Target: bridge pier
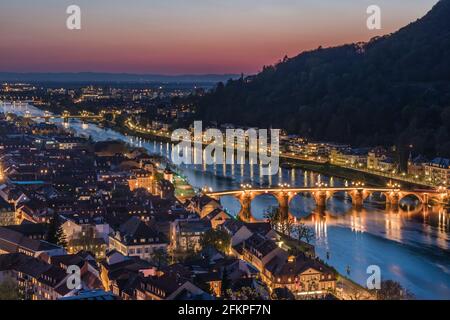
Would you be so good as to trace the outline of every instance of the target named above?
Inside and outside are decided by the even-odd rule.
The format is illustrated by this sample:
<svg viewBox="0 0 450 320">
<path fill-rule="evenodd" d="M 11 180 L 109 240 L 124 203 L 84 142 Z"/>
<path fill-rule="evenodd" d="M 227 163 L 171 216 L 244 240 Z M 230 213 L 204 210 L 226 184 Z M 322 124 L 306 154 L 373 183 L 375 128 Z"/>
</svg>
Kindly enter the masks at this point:
<svg viewBox="0 0 450 320">
<path fill-rule="evenodd" d="M 394 210 L 398 210 L 400 202 L 400 197 L 398 193 L 399 192 L 391 192 L 387 194 L 386 193 L 386 197 L 387 207 Z"/>
<path fill-rule="evenodd" d="M 279 204 L 279 208 L 281 217 L 279 217 L 283 220 L 285 220 L 289 218 L 289 205 L 291 198 L 290 194 L 289 193 L 281 192 L 275 195 L 277 199 Z"/>
<path fill-rule="evenodd" d="M 360 209 L 364 206 L 363 205 L 365 199 L 368 195 L 369 194 L 362 189 L 355 189 L 357 190 L 350 191 L 349 194 L 352 200 L 352 204 L 356 209 Z"/>
<path fill-rule="evenodd" d="M 253 199 L 253 197 L 250 193 L 244 192 L 245 193 L 239 195 L 236 197 L 240 203 L 241 204 L 241 208 L 238 215 L 241 220 L 245 222 L 250 222 L 254 219 L 253 218 L 251 214 L 251 203 Z"/>
<path fill-rule="evenodd" d="M 315 200 L 317 208 L 320 210 L 322 210 L 326 209 L 327 195 L 325 191 L 320 191 L 322 190 L 314 192 L 312 194 Z"/>
</svg>

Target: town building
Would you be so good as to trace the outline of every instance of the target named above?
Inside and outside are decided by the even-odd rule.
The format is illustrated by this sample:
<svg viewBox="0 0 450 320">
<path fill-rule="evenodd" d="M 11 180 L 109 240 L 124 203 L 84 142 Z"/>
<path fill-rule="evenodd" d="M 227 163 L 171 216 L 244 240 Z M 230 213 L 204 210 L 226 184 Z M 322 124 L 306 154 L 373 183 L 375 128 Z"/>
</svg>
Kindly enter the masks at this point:
<svg viewBox="0 0 450 320">
<path fill-rule="evenodd" d="M 143 260 L 150 260 L 153 253 L 157 250 L 162 250 L 166 251 L 169 243 L 164 235 L 148 225 L 135 216 L 133 216 L 120 226 L 117 230 L 113 230 L 109 237 L 109 250 L 115 250 L 126 256 L 138 257 Z"/>
<path fill-rule="evenodd" d="M 362 149 L 332 149 L 330 153 L 330 163 L 338 166 L 351 167 L 361 168 L 366 166 L 367 162 L 367 151 Z"/>
<path fill-rule="evenodd" d="M 319 298 L 334 293 L 336 286 L 336 274 L 333 270 L 317 260 L 308 258 L 302 255 L 290 256 L 286 258 L 278 256 L 270 260 L 265 266 L 263 273 L 263 277 L 271 289 L 286 288 L 295 294 L 298 298 L 305 297 L 314 297 Z"/>
<path fill-rule="evenodd" d="M 133 191 L 142 188 L 147 190 L 151 193 L 154 189 L 154 178 L 148 171 L 144 170 L 138 170 L 140 171 L 135 171 L 133 175 L 129 178 L 128 182 L 130 190 Z"/>
<path fill-rule="evenodd" d="M 34 257 L 38 257 L 42 255 L 51 256 L 65 254 L 65 250 L 61 247 L 42 240 L 37 240 L 31 239 L 25 235 L 21 234 L 20 232 L 3 227 L 0 227 L 0 254 L 15 253 L 22 253 Z"/>
<path fill-rule="evenodd" d="M 212 228 L 211 222 L 206 220 L 190 219 L 178 219 L 171 223 L 170 230 L 171 244 L 170 246 L 172 251 L 183 252 L 197 251 L 201 250 L 201 240 L 202 236 Z"/>
<path fill-rule="evenodd" d="M 425 165 L 430 162 L 424 157 L 420 155 L 414 158 L 410 155 L 407 165 L 407 173 L 417 179 L 419 178 L 423 178 L 425 174 Z"/>
<path fill-rule="evenodd" d="M 424 169 L 425 173 L 425 176 L 428 181 L 432 182 L 436 185 L 442 185 L 440 186 L 450 187 L 450 159 L 442 158 L 438 157 L 433 159 L 432 161 L 426 164 Z"/>
<path fill-rule="evenodd" d="M 8 278 L 13 280 L 17 284 L 20 296 L 27 300 L 55 300 L 65 296 L 71 291 L 68 287 L 66 281 L 68 274 L 60 268 L 37 258 L 20 253 L 12 254 L 0 254 L 0 280 Z"/>
<path fill-rule="evenodd" d="M 217 208 L 212 211 L 205 216 L 204 215 L 203 220 L 206 220 L 210 222 L 213 229 L 215 229 L 222 224 L 227 220 L 232 218 L 229 214 L 224 211 L 223 209 Z"/>
<path fill-rule="evenodd" d="M 391 173 L 397 169 L 398 165 L 392 158 L 388 156 L 386 151 L 381 148 L 375 148 L 368 152 L 367 161 L 367 167 L 369 170 L 378 171 L 389 173 Z"/>
</svg>

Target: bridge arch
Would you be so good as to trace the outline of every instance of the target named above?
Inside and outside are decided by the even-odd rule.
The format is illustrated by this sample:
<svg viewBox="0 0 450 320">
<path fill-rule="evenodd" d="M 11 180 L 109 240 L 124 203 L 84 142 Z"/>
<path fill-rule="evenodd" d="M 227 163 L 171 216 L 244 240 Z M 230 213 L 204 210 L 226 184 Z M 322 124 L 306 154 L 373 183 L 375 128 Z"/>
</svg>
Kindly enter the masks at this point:
<svg viewBox="0 0 450 320">
<path fill-rule="evenodd" d="M 344 214 L 351 209 L 352 209 L 353 205 L 353 201 L 348 191 L 342 190 L 336 190 L 338 191 L 332 193 L 327 199 L 326 205 L 326 209 L 329 213 L 334 215 L 338 214 Z"/>
<path fill-rule="evenodd" d="M 252 198 L 252 202 L 250 210 L 251 217 L 254 219 L 259 220 L 265 219 L 265 216 L 268 210 L 270 210 L 273 208 L 277 208 L 281 209 L 280 201 L 276 195 L 272 193 L 258 193 Z M 260 201 L 254 201 L 258 199 Z"/>
<path fill-rule="evenodd" d="M 369 193 L 369 194 L 364 200 L 363 204 L 369 204 L 381 207 L 386 207 L 386 206 L 388 203 L 388 195 L 386 192 L 380 191 L 373 191 Z"/>
<path fill-rule="evenodd" d="M 309 215 L 314 212 L 317 207 L 316 202 L 310 191 L 306 192 L 299 192 L 294 194 L 289 204 L 290 213 L 293 217 L 297 218 L 302 218 Z"/>
<path fill-rule="evenodd" d="M 428 201 L 428 197 L 426 194 L 422 195 L 415 192 L 400 192 L 399 195 L 399 202 L 408 198 L 414 198 L 420 203 L 427 203 Z"/>
<path fill-rule="evenodd" d="M 224 195 L 226 196 L 222 196 L 216 200 L 219 200 L 223 208 L 230 214 L 236 217 L 238 216 L 241 208 L 241 205 L 239 201 L 235 196 L 229 195 Z"/>
</svg>

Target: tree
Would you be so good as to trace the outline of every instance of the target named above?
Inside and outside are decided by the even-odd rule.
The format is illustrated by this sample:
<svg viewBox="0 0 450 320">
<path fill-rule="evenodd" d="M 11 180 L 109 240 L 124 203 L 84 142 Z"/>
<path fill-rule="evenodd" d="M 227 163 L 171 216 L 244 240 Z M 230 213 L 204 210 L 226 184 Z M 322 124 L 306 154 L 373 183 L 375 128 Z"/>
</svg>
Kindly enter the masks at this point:
<svg viewBox="0 0 450 320">
<path fill-rule="evenodd" d="M 267 211 L 264 216 L 269 222 L 272 228 L 277 231 L 283 234 L 292 238 L 300 240 L 304 239 L 308 244 L 314 237 L 314 231 L 303 223 L 294 223 L 291 218 L 285 219 L 281 218 L 281 214 L 280 209 L 276 207 L 273 207 Z"/>
<path fill-rule="evenodd" d="M 280 218 L 279 211 L 277 207 L 271 207 L 265 212 L 264 217 L 266 219 L 267 219 L 272 228 L 273 229 L 277 229 Z"/>
<path fill-rule="evenodd" d="M 381 282 L 381 287 L 377 292 L 377 296 L 379 300 L 410 300 L 415 298 L 414 294 L 412 293 L 408 290 L 404 288 L 403 288 L 401 284 L 395 281 L 391 280 L 386 280 Z"/>
<path fill-rule="evenodd" d="M 168 265 L 169 261 L 169 256 L 165 249 L 160 248 L 155 250 L 154 250 L 152 254 L 151 255 L 152 260 L 156 263 L 157 267 L 160 268 L 164 266 Z"/>
<path fill-rule="evenodd" d="M 200 241 L 202 248 L 204 248 L 208 246 L 212 246 L 217 250 L 223 253 L 227 254 L 230 247 L 231 241 L 231 239 L 229 235 L 225 231 L 212 229 L 208 231 L 202 236 L 202 237 Z"/>
<path fill-rule="evenodd" d="M 47 241 L 54 244 L 58 245 L 64 248 L 67 248 L 67 244 L 66 237 L 63 230 L 59 220 L 59 215 L 55 212 L 50 222 L 50 224 L 47 233 Z"/>
<path fill-rule="evenodd" d="M 293 226 L 293 229 L 292 234 L 299 240 L 305 240 L 308 244 L 313 239 L 315 235 L 314 231 L 303 223 L 298 223 Z"/>
<path fill-rule="evenodd" d="M 277 207 L 271 207 L 264 215 L 265 219 L 266 218 L 273 229 L 285 235 L 290 236 L 291 236 L 293 228 L 294 225 L 292 220 L 288 218 L 286 219 L 282 218 L 282 214 L 279 208 Z"/>
<path fill-rule="evenodd" d="M 17 300 L 21 299 L 21 297 L 17 283 L 11 278 L 10 277 L 6 277 L 1 283 L 0 281 L 0 300 Z"/>
<path fill-rule="evenodd" d="M 354 43 L 331 48 L 321 48 L 303 53 L 271 66 L 264 66 L 262 72 L 244 79 L 240 78 L 223 83 L 194 100 L 196 116 L 204 121 L 232 122 L 238 125 L 285 128 L 288 132 L 302 135 L 315 140 L 343 142 L 359 146 L 370 146 L 381 145 L 388 147 L 402 143 L 413 144 L 415 152 L 432 157 L 439 156 L 450 157 L 448 138 L 450 134 L 450 116 L 447 84 L 450 79 L 450 66 L 448 59 L 450 44 L 448 40 L 450 7 L 449 1 L 441 1 L 421 20 L 413 23 L 392 35 L 374 38 L 367 43 Z"/>
</svg>

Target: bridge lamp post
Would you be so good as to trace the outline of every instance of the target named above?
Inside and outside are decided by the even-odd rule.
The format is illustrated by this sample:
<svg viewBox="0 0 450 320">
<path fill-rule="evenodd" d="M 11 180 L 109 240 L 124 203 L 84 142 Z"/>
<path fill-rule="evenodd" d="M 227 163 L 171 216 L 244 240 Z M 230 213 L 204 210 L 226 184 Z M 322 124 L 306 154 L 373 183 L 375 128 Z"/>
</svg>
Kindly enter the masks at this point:
<svg viewBox="0 0 450 320">
<path fill-rule="evenodd" d="M 322 182 L 318 182 L 317 181 L 316 186 L 320 188 L 318 189 L 324 188 L 322 187 L 327 187 L 328 185 Z"/>
<path fill-rule="evenodd" d="M 290 188 L 290 184 L 286 183 L 281 183 L 283 184 L 279 184 L 279 187 L 284 188 Z"/>
<path fill-rule="evenodd" d="M 363 188 L 365 184 L 363 182 L 359 181 L 355 182 L 352 182 L 352 185 L 359 189 L 362 189 L 362 186 Z"/>
</svg>

